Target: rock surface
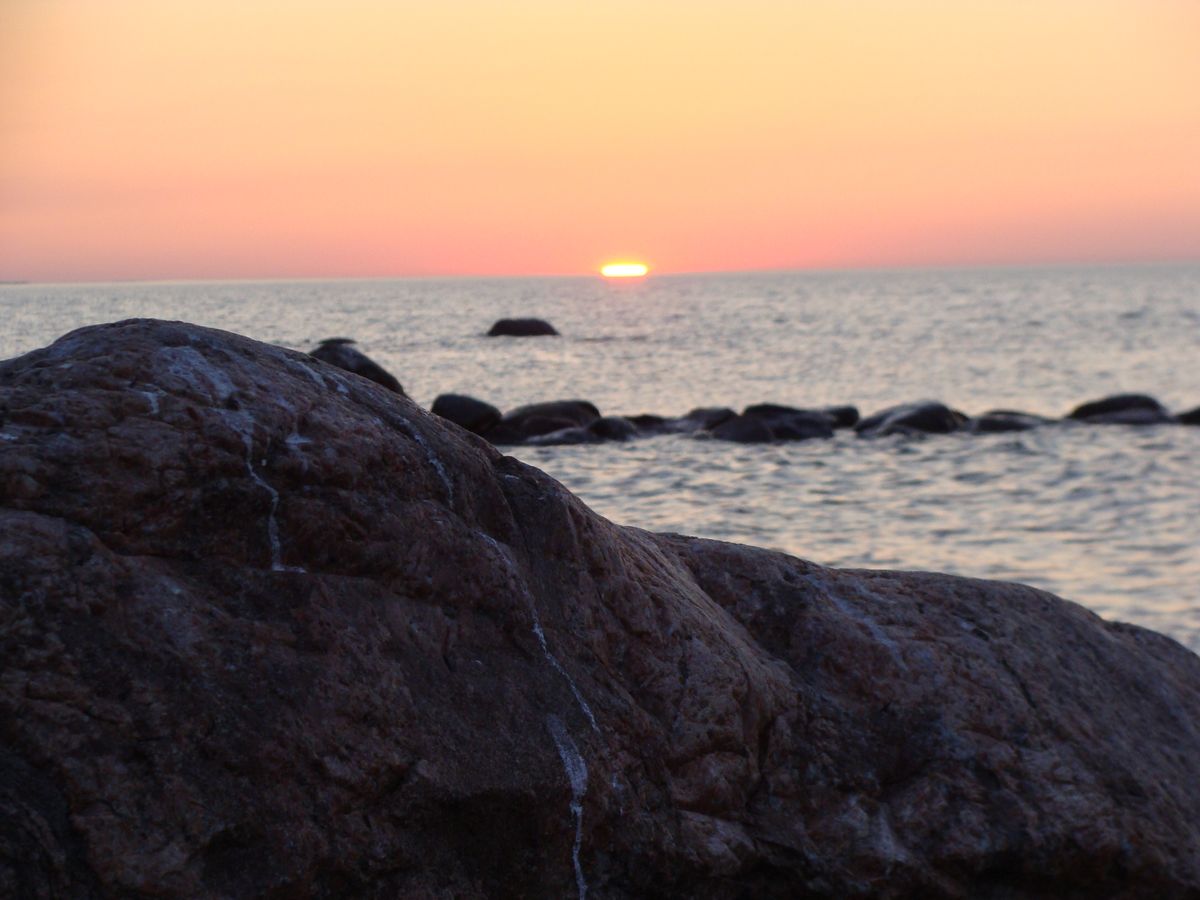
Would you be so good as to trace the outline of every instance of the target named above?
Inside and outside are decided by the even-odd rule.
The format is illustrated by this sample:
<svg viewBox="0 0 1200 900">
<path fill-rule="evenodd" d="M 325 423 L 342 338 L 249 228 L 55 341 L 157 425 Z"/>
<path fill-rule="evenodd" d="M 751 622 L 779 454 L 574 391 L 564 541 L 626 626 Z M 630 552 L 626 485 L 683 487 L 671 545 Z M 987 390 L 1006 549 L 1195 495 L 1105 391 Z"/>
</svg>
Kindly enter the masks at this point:
<svg viewBox="0 0 1200 900">
<path fill-rule="evenodd" d="M 396 393 L 405 394 L 400 382 L 392 375 L 352 345 L 356 342 L 347 338 L 331 338 L 320 342 L 318 346 L 310 352 L 310 356 L 375 382 Z"/>
<path fill-rule="evenodd" d="M 560 333 L 547 321 L 535 318 L 518 318 L 514 319 L 501 319 L 494 323 L 488 332 L 486 336 L 511 336 L 516 337 L 539 336 L 556 336 Z"/>
<path fill-rule="evenodd" d="M 918 573 L 836 571 L 768 551 L 619 527 L 597 516 L 554 481 L 388 391 L 288 351 L 191 325 L 137 321 L 82 330 L 0 367 L 0 895 L 63 897 L 663 897 L 1184 898 L 1200 889 L 1200 659 L 1159 634 L 1103 621 L 1080 607 L 1026 587 Z"/>
</svg>

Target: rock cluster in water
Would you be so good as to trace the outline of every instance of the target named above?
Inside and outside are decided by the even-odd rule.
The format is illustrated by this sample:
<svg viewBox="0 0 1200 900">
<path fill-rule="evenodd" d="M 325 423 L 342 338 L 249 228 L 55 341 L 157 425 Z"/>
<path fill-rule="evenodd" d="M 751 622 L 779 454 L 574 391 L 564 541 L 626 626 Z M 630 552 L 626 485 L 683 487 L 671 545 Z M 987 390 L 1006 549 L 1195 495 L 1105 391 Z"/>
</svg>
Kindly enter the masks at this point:
<svg viewBox="0 0 1200 900">
<path fill-rule="evenodd" d="M 450 897 L 1185 898 L 1200 889 L 1200 659 L 1172 641 L 1026 587 L 928 574 L 830 570 L 780 553 L 617 526 L 594 514 L 552 479 L 378 385 L 303 355 L 198 326 L 142 320 L 84 329 L 0 366 L 0 895 L 26 897 Z M 522 413 L 521 422 L 601 420 L 579 401 Z M 774 430 L 808 422 L 775 410 L 747 415 Z M 695 417 L 714 429 L 737 419 L 706 412 Z"/>
<path fill-rule="evenodd" d="M 582 399 L 527 405 L 505 414 L 493 406 L 463 395 L 440 395 L 431 407 L 433 412 L 498 445 L 541 445 L 594 443 L 671 433 L 690 433 L 698 436 L 743 443 L 756 443 L 832 437 L 837 429 L 853 429 L 859 437 L 913 436 L 956 432 L 983 433 L 1022 431 L 1053 423 L 1057 420 L 1025 412 L 995 409 L 973 418 L 934 400 L 893 406 L 860 419 L 856 406 L 843 406 L 806 409 L 763 403 L 745 408 L 740 414 L 729 408 L 700 408 L 677 418 L 655 415 L 603 416 L 594 405 Z M 1142 395 L 1119 395 L 1081 405 L 1062 421 L 1096 424 L 1152 425 L 1163 424 L 1200 424 L 1200 408 L 1174 416 L 1152 398 Z"/>
<path fill-rule="evenodd" d="M 681 433 L 741 443 L 759 443 L 832 437 L 836 429 L 853 428 L 859 437 L 911 436 L 957 432 L 986 433 L 1025 431 L 1057 421 L 1034 413 L 995 409 L 973 418 L 936 401 L 920 401 L 887 408 L 860 420 L 858 409 L 853 405 L 806 409 L 766 403 L 749 406 L 739 414 L 725 407 L 701 408 L 673 418 L 650 413 L 628 416 L 602 416 L 597 406 L 586 400 L 561 400 L 529 404 L 506 413 L 480 399 L 458 394 L 442 394 L 433 401 L 432 412 L 498 445 L 560 445 L 621 441 L 667 433 Z M 1200 407 L 1173 415 L 1154 398 L 1140 394 L 1120 394 L 1081 404 L 1061 420 L 1093 424 L 1153 425 L 1168 424 L 1200 425 Z M 342 338 L 325 339 L 311 355 L 404 394 L 397 379 Z M 503 319 L 494 324 L 488 336 L 559 334 L 541 319 Z"/>
</svg>

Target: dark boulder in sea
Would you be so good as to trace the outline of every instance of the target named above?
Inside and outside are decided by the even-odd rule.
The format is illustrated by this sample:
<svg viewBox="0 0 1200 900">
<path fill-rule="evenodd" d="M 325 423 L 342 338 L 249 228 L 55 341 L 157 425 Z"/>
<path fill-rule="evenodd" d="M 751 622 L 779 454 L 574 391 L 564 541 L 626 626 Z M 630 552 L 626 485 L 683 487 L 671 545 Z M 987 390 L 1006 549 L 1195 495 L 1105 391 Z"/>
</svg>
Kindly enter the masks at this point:
<svg viewBox="0 0 1200 900">
<path fill-rule="evenodd" d="M 1181 424 L 1190 425 L 1200 425 L 1200 406 L 1188 411 L 1180 413 L 1176 416 L 1176 420 Z"/>
<path fill-rule="evenodd" d="M 373 381 L 396 393 L 405 394 L 400 382 L 392 375 L 352 345 L 356 342 L 347 338 L 330 338 L 320 342 L 316 348 L 308 353 L 312 357 Z"/>
<path fill-rule="evenodd" d="M 928 574 L 831 570 L 775 552 L 617 526 L 596 515 L 555 481 L 391 392 L 288 351 L 203 327 L 136 320 L 82 330 L 0 367 L 0 893 L 20 897 L 472 897 L 1185 898 L 1200 890 L 1200 659 L 1171 640 L 1022 586 Z"/>
<path fill-rule="evenodd" d="M 488 332 L 486 336 L 513 336 L 518 337 L 541 336 L 556 336 L 560 333 L 547 321 L 535 318 L 518 318 L 514 319 L 501 319 L 494 323 Z"/>
<path fill-rule="evenodd" d="M 655 414 L 638 414 L 626 417 L 634 426 L 640 435 L 649 436 L 665 433 L 669 430 L 669 418 Z"/>
<path fill-rule="evenodd" d="M 1093 424 L 1155 425 L 1174 422 L 1175 418 L 1153 397 L 1140 394 L 1125 394 L 1112 396 L 1082 404 L 1068 414 L 1067 418 Z"/>
<path fill-rule="evenodd" d="M 774 440 L 807 440 L 811 438 L 833 438 L 833 419 L 819 410 L 779 406 L 779 403 L 760 403 L 742 410 L 741 419 L 755 419 L 768 427 Z M 712 436 L 718 437 L 717 429 Z"/>
<path fill-rule="evenodd" d="M 568 428 L 584 426 L 601 417 L 595 404 L 582 400 L 558 400 L 525 405 L 506 413 L 500 421 L 488 431 L 488 440 L 498 444 L 519 444 L 531 438 Z"/>
<path fill-rule="evenodd" d="M 677 429 L 681 431 L 712 430 L 727 421 L 734 418 L 737 414 L 733 409 L 722 407 L 707 407 L 703 408 L 695 408 L 680 418 L 673 420 Z"/>
<path fill-rule="evenodd" d="M 430 411 L 476 434 L 484 434 L 501 420 L 502 415 L 499 409 L 485 402 L 466 395 L 452 394 L 445 394 L 437 396 Z"/>
<path fill-rule="evenodd" d="M 626 418 L 614 416 L 597 418 L 585 426 L 574 426 L 527 438 L 524 443 L 535 446 L 546 446 L 602 443 L 608 441 L 624 442 L 636 436 L 638 432 L 637 428 Z"/>
<path fill-rule="evenodd" d="M 820 410 L 832 420 L 834 429 L 846 429 L 854 427 L 860 419 L 860 412 L 855 406 L 849 405 L 824 407 Z"/>
<path fill-rule="evenodd" d="M 1054 420 L 1033 414 L 1009 410 L 992 410 L 969 420 L 968 427 L 972 432 L 981 433 L 995 433 L 1025 431 L 1047 424 Z"/>
<path fill-rule="evenodd" d="M 627 441 L 637 435 L 637 428 L 628 418 L 617 416 L 605 416 L 594 420 L 586 426 L 587 430 L 602 440 L 613 441 Z"/>
<path fill-rule="evenodd" d="M 775 435 L 768 422 L 764 419 L 756 417 L 743 415 L 737 415 L 712 429 L 708 433 L 712 438 L 740 443 L 763 443 L 770 442 L 775 439 Z"/>
<path fill-rule="evenodd" d="M 922 401 L 887 408 L 859 421 L 854 427 L 860 437 L 879 437 L 896 434 L 907 435 L 932 433 L 943 434 L 960 430 L 969 419 L 966 415 L 939 402 Z"/>
</svg>

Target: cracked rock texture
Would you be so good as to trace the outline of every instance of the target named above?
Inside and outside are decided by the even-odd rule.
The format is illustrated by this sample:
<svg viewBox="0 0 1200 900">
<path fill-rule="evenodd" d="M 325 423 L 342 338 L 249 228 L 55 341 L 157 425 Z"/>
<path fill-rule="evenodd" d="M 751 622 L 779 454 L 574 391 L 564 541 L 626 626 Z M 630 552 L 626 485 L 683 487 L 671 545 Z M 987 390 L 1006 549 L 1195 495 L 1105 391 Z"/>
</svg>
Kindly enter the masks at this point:
<svg viewBox="0 0 1200 900">
<path fill-rule="evenodd" d="M 1165 636 L 1105 622 L 1080 607 L 1026 587 L 919 573 L 837 571 L 764 550 L 619 527 L 597 516 L 553 480 L 379 386 L 305 356 L 215 330 L 144 320 L 84 329 L 0 368 L 0 896 L 35 897 L 778 897 L 1198 897 L 1200 881 L 1200 660 Z"/>
</svg>

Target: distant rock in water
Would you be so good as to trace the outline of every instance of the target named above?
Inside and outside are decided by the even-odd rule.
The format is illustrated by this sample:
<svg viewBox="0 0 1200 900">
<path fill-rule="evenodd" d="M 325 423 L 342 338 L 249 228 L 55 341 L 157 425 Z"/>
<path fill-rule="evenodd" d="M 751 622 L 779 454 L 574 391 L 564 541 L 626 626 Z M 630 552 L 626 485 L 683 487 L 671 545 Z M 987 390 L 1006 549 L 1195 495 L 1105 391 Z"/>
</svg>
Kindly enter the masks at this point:
<svg viewBox="0 0 1200 900">
<path fill-rule="evenodd" d="M 499 423 L 489 430 L 488 439 L 497 444 L 519 444 L 531 438 L 549 434 L 563 429 L 586 425 L 601 417 L 596 405 L 584 400 L 561 400 L 531 404 L 520 407 L 505 414 Z"/>
<path fill-rule="evenodd" d="M 517 337 L 540 336 L 556 336 L 560 333 L 547 321 L 535 318 L 518 318 L 514 319 L 501 319 L 494 323 L 486 336 L 513 336 Z"/>
<path fill-rule="evenodd" d="M 1196 898 L 1200 881 L 1200 658 L 1169 639 L 1022 586 L 911 572 L 838 571 L 767 550 L 614 526 L 545 474 L 495 450 L 403 397 L 313 366 L 306 356 L 199 326 L 142 320 L 84 329 L 0 367 L 0 891 L 9 897 L 256 897 L 805 898 Z"/>
<path fill-rule="evenodd" d="M 854 427 L 860 419 L 859 411 L 855 406 L 849 405 L 824 407 L 820 411 L 831 419 L 835 429 L 846 429 Z"/>
<path fill-rule="evenodd" d="M 733 409 L 722 407 L 695 408 L 679 419 L 673 421 L 680 426 L 679 430 L 712 430 L 724 422 L 734 418 L 737 414 Z"/>
<path fill-rule="evenodd" d="M 775 436 L 768 422 L 761 418 L 743 415 L 737 415 L 715 427 L 709 432 L 713 438 L 740 443 L 762 443 L 774 441 Z"/>
<path fill-rule="evenodd" d="M 354 347 L 355 341 L 347 338 L 332 338 L 321 341 L 308 355 L 375 382 L 392 391 L 404 395 L 405 393 L 399 381 L 375 362 Z"/>
<path fill-rule="evenodd" d="M 1178 414 L 1175 419 L 1180 423 L 1187 425 L 1200 425 L 1200 406 L 1191 410 Z"/>
<path fill-rule="evenodd" d="M 525 444 L 539 446 L 590 444 L 616 441 L 623 442 L 637 436 L 637 429 L 633 423 L 622 417 L 610 416 L 595 419 L 585 426 L 574 426 L 527 438 Z"/>
<path fill-rule="evenodd" d="M 966 415 L 935 401 L 923 401 L 887 408 L 859 421 L 854 427 L 860 437 L 879 437 L 897 434 L 944 434 L 959 430 L 969 420 Z"/>
<path fill-rule="evenodd" d="M 977 433 L 993 433 L 1025 431 L 1050 423 L 1051 419 L 1033 414 L 1008 410 L 992 410 L 970 420 L 969 425 L 970 430 Z"/>
<path fill-rule="evenodd" d="M 466 395 L 452 394 L 444 394 L 437 397 L 431 407 L 432 412 L 476 434 L 483 435 L 501 420 L 502 415 L 499 409 L 487 403 Z"/>
<path fill-rule="evenodd" d="M 1153 397 L 1140 394 L 1125 394 L 1112 396 L 1083 404 L 1072 411 L 1067 418 L 1093 424 L 1154 425 L 1174 422 L 1175 418 Z"/>
<path fill-rule="evenodd" d="M 590 432 L 602 440 L 613 441 L 626 441 L 636 436 L 637 428 L 628 418 L 617 416 L 604 416 L 590 422 L 586 427 Z"/>
<path fill-rule="evenodd" d="M 817 438 L 828 438 L 833 436 L 833 420 L 821 411 L 806 410 L 773 404 L 759 404 L 746 407 L 742 414 L 726 421 L 712 429 L 711 433 L 714 438 L 744 443 L 771 441 L 802 440 Z"/>
</svg>

